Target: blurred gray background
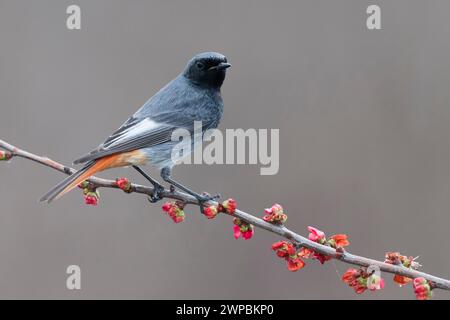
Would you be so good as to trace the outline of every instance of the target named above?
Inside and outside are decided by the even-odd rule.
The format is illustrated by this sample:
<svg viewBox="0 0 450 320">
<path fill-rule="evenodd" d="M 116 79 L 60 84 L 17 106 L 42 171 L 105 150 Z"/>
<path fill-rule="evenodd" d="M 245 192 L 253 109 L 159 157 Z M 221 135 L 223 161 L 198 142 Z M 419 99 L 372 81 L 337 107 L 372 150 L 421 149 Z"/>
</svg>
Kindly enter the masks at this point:
<svg viewBox="0 0 450 320">
<path fill-rule="evenodd" d="M 352 252 L 383 260 L 385 251 L 397 250 L 409 255 L 419 255 L 425 271 L 450 278 L 450 140 L 450 41 L 450 2 L 445 0 L 428 2 L 407 0 L 387 1 L 276 1 L 161 1 L 44 1 L 0 0 L 0 138 L 33 152 L 67 163 L 96 146 L 154 93 L 180 72 L 191 55 L 209 49 L 226 54 L 233 65 L 223 88 L 225 112 L 221 128 L 280 128 L 280 170 L 277 176 L 259 176 L 259 166 L 231 165 L 186 165 L 175 168 L 175 177 L 198 190 L 235 197 L 242 209 L 261 215 L 265 207 L 281 202 L 289 216 L 288 227 L 306 234 L 306 225 L 316 226 L 330 234 L 345 232 L 350 236 Z M 103 189 L 99 207 L 84 206 L 79 189 L 50 205 L 37 204 L 37 199 L 62 178 L 60 173 L 18 158 L 9 164 L 0 163 L 0 298 L 166 298 L 345 299 L 414 298 L 411 286 L 398 288 L 387 274 L 385 291 L 358 296 L 338 279 L 348 266 L 339 262 L 322 265 L 313 260 L 298 273 L 291 273 L 269 248 L 279 237 L 258 229 L 252 241 L 234 240 L 231 219 L 221 216 L 211 222 L 198 214 L 197 208 L 186 207 L 187 220 L 177 226 L 161 212 L 160 205 L 152 205 L 142 196 Z M 65 286 L 67 265 L 78 264 L 82 271 L 82 291 L 68 291 Z M 66 30 L 66 7 L 72 3 L 82 6 L 82 30 Z M 366 9 L 369 4 L 381 5 L 382 30 L 369 31 L 366 27 Z M 132 169 L 106 172 L 103 177 L 127 176 L 133 181 L 145 183 Z M 450 298 L 449 293 L 438 291 L 435 298 Z"/>
</svg>

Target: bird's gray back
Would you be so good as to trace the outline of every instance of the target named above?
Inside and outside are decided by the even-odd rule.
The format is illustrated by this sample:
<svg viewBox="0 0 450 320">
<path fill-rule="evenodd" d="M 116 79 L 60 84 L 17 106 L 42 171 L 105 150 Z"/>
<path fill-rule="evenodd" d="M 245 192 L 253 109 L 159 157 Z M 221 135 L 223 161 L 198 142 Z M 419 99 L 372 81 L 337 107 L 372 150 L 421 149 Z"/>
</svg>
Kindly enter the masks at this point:
<svg viewBox="0 0 450 320">
<path fill-rule="evenodd" d="M 223 103 L 219 90 L 195 85 L 188 80 L 184 76 L 180 75 L 159 91 L 151 98 L 131 117 L 117 130 L 96 149 L 75 161 L 74 163 L 82 163 L 111 154 L 139 149 L 154 150 L 159 149 L 158 157 L 170 158 L 167 149 L 173 147 L 171 136 L 173 131 L 180 128 L 187 129 L 192 135 L 194 131 L 194 121 L 202 121 L 202 131 L 213 128 L 217 128 L 223 112 Z"/>
<path fill-rule="evenodd" d="M 201 121 L 213 128 L 217 127 L 223 112 L 223 102 L 219 90 L 197 86 L 189 81 L 181 75 L 170 82 L 147 101 L 133 116 L 136 118 L 149 118 L 154 121 L 167 123 L 186 128 L 190 127 L 190 122 L 197 121 Z"/>
</svg>

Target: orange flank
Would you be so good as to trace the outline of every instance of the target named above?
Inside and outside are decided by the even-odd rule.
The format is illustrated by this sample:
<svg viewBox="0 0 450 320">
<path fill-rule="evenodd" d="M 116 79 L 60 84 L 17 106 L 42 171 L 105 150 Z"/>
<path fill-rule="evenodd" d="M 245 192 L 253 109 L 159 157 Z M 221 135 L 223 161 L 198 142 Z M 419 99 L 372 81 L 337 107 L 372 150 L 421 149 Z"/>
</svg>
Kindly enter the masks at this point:
<svg viewBox="0 0 450 320">
<path fill-rule="evenodd" d="M 79 185 L 82 182 L 86 180 L 96 173 L 112 168 L 123 167 L 133 165 L 141 165 L 146 163 L 148 159 L 146 155 L 142 151 L 138 150 L 116 154 L 111 155 L 95 160 L 95 164 L 84 172 L 75 180 L 66 187 L 55 199 L 59 198 L 73 189 Z"/>
</svg>

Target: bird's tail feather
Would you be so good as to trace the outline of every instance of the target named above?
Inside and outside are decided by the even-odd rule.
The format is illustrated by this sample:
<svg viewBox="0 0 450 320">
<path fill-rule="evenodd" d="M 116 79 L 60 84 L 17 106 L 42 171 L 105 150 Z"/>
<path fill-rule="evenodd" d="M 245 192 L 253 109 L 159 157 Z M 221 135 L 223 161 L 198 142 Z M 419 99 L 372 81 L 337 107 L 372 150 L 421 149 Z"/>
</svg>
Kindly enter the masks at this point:
<svg viewBox="0 0 450 320">
<path fill-rule="evenodd" d="M 88 163 L 82 168 L 59 183 L 46 193 L 40 200 L 40 202 L 45 202 L 49 203 L 54 200 L 59 198 L 76 187 L 80 183 L 87 179 L 96 173 L 101 171 L 109 167 L 114 160 L 114 157 L 105 157 Z"/>
</svg>

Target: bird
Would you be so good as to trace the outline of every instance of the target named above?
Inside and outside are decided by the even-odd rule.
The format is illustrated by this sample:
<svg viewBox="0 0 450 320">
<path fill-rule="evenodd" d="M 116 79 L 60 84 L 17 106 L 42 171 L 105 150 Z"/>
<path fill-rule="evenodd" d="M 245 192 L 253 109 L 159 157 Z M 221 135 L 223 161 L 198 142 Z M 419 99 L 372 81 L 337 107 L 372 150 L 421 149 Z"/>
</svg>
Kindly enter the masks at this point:
<svg viewBox="0 0 450 320">
<path fill-rule="evenodd" d="M 217 197 L 198 193 L 185 186 L 172 178 L 172 167 L 177 164 L 177 160 L 172 158 L 172 150 L 180 141 L 171 141 L 172 133 L 178 129 L 185 129 L 194 135 L 194 121 L 201 121 L 203 135 L 206 130 L 217 128 L 222 117 L 224 107 L 221 92 L 221 88 L 226 76 L 227 69 L 231 66 L 225 55 L 215 52 L 202 52 L 190 59 L 181 73 L 155 94 L 102 143 L 96 148 L 87 154 L 75 160 L 73 164 L 83 164 L 81 168 L 48 191 L 39 201 L 49 203 L 59 198 L 96 173 L 109 169 L 121 167 L 132 167 L 149 181 L 154 187 L 153 194 L 148 198 L 152 202 L 156 202 L 162 199 L 161 193 L 165 190 L 163 185 L 144 171 L 140 166 L 147 165 L 155 167 L 160 170 L 160 175 L 163 180 L 175 187 L 195 197 L 199 202 L 202 209 L 202 204 Z"/>
</svg>

